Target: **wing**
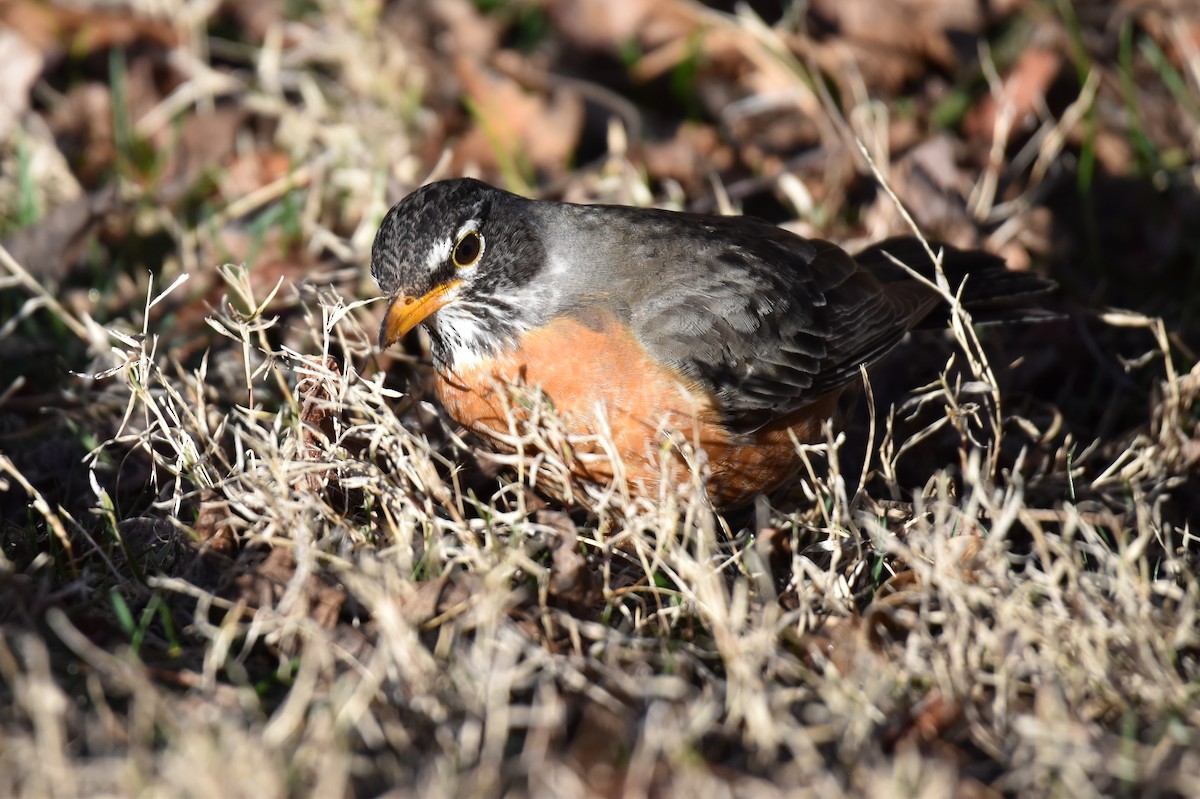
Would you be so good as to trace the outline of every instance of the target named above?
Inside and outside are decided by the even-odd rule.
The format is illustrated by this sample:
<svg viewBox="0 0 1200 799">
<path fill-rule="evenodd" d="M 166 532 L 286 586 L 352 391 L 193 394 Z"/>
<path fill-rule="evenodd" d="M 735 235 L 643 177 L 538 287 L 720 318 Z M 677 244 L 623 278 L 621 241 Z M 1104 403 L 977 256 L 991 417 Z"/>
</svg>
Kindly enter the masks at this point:
<svg viewBox="0 0 1200 799">
<path fill-rule="evenodd" d="M 725 424 L 736 433 L 748 433 L 797 411 L 855 379 L 862 364 L 870 365 L 892 349 L 909 329 L 939 303 L 936 293 L 915 281 L 889 281 L 886 285 L 832 242 L 803 239 L 766 222 L 742 218 L 732 225 L 713 217 L 698 217 L 695 235 L 690 237 L 690 262 L 667 271 L 671 278 L 642 294 L 630 321 L 649 352 L 707 389 Z"/>
</svg>

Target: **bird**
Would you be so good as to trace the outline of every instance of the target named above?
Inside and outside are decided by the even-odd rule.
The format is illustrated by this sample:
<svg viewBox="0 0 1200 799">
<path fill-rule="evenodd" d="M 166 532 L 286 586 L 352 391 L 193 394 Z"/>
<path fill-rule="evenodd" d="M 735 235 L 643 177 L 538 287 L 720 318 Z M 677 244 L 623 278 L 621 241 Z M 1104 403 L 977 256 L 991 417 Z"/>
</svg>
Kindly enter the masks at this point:
<svg viewBox="0 0 1200 799">
<path fill-rule="evenodd" d="M 791 478 L 801 465 L 796 443 L 817 443 L 844 390 L 916 328 L 946 325 L 950 307 L 932 282 L 935 265 L 917 237 L 889 238 L 853 255 L 831 241 L 797 235 L 763 219 L 526 198 L 467 177 L 425 184 L 395 204 L 383 218 L 372 247 L 371 273 L 388 300 L 378 338 L 383 351 L 420 325 L 427 331 L 438 399 L 450 417 L 500 450 L 513 450 L 512 418 L 529 419 L 529 392 L 536 392 L 591 456 L 573 461 L 574 478 L 596 484 L 623 478 L 635 496 L 657 496 L 664 479 L 681 480 L 689 473 L 677 437 L 684 436 L 704 463 L 706 495 L 718 510 L 740 507 Z M 1004 317 L 1011 307 L 1052 289 L 1054 284 L 1031 273 L 1011 271 L 994 255 L 942 246 L 943 274 L 972 315 Z M 600 434 L 611 437 L 607 446 L 594 443 Z M 916 278 L 893 257 L 928 279 Z"/>
</svg>

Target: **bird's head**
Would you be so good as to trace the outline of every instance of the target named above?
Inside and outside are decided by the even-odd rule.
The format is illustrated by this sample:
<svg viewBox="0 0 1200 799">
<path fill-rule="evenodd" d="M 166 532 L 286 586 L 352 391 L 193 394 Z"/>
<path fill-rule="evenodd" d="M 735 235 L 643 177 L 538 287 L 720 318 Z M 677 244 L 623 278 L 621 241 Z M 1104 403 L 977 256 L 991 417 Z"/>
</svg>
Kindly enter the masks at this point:
<svg viewBox="0 0 1200 799">
<path fill-rule="evenodd" d="M 492 351 L 524 326 L 530 314 L 531 284 L 545 262 L 545 249 L 530 218 L 528 201 L 473 179 L 454 179 L 426 185 L 399 201 L 384 218 L 373 245 L 371 271 L 382 290 L 391 297 L 379 335 L 380 348 L 387 348 L 423 322 L 431 333 L 435 361 L 452 366 L 457 357 Z"/>
</svg>

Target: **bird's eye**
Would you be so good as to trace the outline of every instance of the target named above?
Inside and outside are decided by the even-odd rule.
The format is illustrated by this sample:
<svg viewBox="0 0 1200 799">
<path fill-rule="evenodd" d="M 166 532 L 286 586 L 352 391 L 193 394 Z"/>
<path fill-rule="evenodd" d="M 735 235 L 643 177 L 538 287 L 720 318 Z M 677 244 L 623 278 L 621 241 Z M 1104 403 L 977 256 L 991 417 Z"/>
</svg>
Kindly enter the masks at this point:
<svg viewBox="0 0 1200 799">
<path fill-rule="evenodd" d="M 484 244 L 482 235 L 474 230 L 468 230 L 459 237 L 452 252 L 452 259 L 456 267 L 463 268 L 473 266 L 480 258 L 483 252 Z"/>
</svg>

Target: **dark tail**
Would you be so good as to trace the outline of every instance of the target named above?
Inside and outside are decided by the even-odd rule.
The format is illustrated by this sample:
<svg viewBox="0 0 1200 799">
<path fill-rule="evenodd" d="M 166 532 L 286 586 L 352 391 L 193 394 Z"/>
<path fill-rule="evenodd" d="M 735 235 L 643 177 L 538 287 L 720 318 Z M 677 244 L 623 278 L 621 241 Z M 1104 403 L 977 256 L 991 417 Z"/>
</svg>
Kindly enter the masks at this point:
<svg viewBox="0 0 1200 799">
<path fill-rule="evenodd" d="M 942 267 L 953 293 L 965 281 L 961 301 L 976 323 L 994 323 L 1058 318 L 1059 315 L 1040 307 L 1040 301 L 1057 287 L 1055 283 L 1031 273 L 1009 270 L 1002 259 L 986 252 L 962 250 L 939 242 L 930 241 L 933 251 L 943 250 Z M 873 273 L 883 283 L 912 280 L 911 276 L 889 258 L 889 254 L 929 280 L 935 280 L 934 265 L 922 243 L 914 237 L 896 237 L 874 244 L 853 257 L 859 264 Z M 923 328 L 943 326 L 949 316 L 935 311 L 917 326 Z"/>
</svg>

